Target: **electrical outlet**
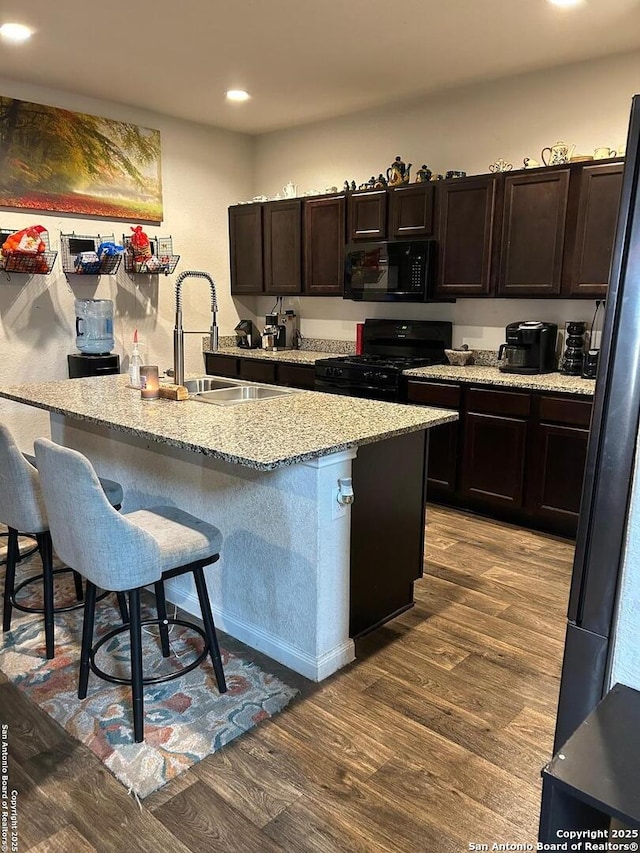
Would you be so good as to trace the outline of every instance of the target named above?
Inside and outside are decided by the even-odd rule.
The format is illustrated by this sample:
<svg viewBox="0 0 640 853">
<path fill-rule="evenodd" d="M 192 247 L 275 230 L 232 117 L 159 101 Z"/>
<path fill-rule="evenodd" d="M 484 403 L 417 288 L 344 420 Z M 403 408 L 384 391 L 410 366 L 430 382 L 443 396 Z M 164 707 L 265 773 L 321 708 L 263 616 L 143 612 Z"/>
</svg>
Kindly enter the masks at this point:
<svg viewBox="0 0 640 853">
<path fill-rule="evenodd" d="M 336 520 L 347 515 L 348 505 L 338 502 L 339 489 L 337 487 L 332 489 L 331 496 L 332 505 L 331 514 L 331 519 Z"/>
</svg>

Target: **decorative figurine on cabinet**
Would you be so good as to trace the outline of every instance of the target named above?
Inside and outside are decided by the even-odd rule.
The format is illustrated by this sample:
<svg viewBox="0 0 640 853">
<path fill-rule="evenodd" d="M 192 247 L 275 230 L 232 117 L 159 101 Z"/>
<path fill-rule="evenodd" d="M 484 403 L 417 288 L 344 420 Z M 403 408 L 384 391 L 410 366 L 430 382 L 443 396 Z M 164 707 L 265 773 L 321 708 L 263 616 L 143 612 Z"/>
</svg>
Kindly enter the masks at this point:
<svg viewBox="0 0 640 853">
<path fill-rule="evenodd" d="M 416 175 L 416 182 L 426 182 L 430 181 L 433 173 L 426 164 L 422 164 L 421 168 L 417 170 Z"/>
<path fill-rule="evenodd" d="M 388 182 L 381 172 L 378 177 L 375 181 L 374 188 L 379 189 L 388 187 Z"/>
<path fill-rule="evenodd" d="M 402 160 L 400 156 L 396 156 L 394 163 L 386 169 L 386 174 L 389 186 L 398 186 L 404 184 L 409 183 L 411 164 L 406 165 Z"/>
</svg>

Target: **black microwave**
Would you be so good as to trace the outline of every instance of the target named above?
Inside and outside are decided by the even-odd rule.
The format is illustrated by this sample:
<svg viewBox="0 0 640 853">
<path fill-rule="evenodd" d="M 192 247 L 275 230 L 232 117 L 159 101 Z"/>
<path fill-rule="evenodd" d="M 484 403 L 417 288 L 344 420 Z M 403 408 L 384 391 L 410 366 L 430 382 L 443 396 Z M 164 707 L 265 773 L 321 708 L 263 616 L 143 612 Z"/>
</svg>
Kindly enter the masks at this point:
<svg viewBox="0 0 640 853">
<path fill-rule="evenodd" d="M 436 240 L 419 240 L 402 242 L 381 241 L 347 245 L 345 260 L 344 299 L 360 301 L 372 301 L 427 302 L 433 298 L 436 245 Z"/>
</svg>

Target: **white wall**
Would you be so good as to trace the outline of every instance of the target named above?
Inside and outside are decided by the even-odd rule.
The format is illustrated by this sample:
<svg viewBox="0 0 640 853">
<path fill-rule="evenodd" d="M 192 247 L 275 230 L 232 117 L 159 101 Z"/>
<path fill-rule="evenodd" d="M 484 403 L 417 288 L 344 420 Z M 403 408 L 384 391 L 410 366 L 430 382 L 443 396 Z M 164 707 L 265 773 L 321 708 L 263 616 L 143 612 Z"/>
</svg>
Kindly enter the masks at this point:
<svg viewBox="0 0 640 853">
<path fill-rule="evenodd" d="M 149 235 L 172 236 L 174 251 L 181 255 L 175 276 L 137 276 L 134 281 L 121 269 L 116 277 L 103 276 L 96 286 L 96 277 L 71 277 L 70 285 L 62 272 L 60 256 L 50 276 L 12 276 L 10 283 L 0 271 L 0 385 L 66 378 L 67 370 L 66 355 L 75 349 L 74 298 L 107 298 L 115 301 L 115 351 L 121 355 L 121 369 L 126 369 L 134 328 L 138 328 L 143 344 L 142 357 L 164 369 L 171 365 L 174 316 L 174 282 L 178 273 L 187 269 L 207 270 L 217 282 L 220 334 L 231 334 L 239 316 L 229 293 L 229 275 L 227 206 L 252 194 L 252 160 L 253 140 L 247 136 L 203 126 L 97 100 L 0 80 L 0 94 L 130 122 L 161 130 L 164 221 L 160 226 L 144 226 Z M 55 213 L 0 211 L 0 228 L 15 230 L 37 222 L 48 227 L 52 248 L 59 248 L 60 233 L 95 234 L 114 233 L 118 243 L 135 223 L 62 216 Z M 16 433 L 24 450 L 35 436 L 48 431 L 48 416 L 1 400 L 0 415 Z M 186 280 L 183 290 L 185 328 L 207 329 L 210 324 L 209 293 L 205 280 Z M 202 370 L 201 337 L 187 336 L 186 370 Z"/>
<path fill-rule="evenodd" d="M 459 168 L 471 174 L 487 173 L 489 165 L 501 156 L 518 168 L 526 155 L 539 160 L 541 149 L 560 139 L 576 144 L 576 153 L 591 154 L 596 147 L 609 146 L 618 149 L 625 144 L 632 95 L 640 91 L 640 53 L 634 53 L 455 89 L 409 102 L 261 136 L 256 141 L 254 194 L 275 195 L 289 179 L 298 185 L 299 193 L 334 185 L 341 188 L 345 178 L 360 183 L 384 171 L 397 154 L 413 165 L 412 174 L 425 162 L 436 173 Z M 503 339 L 506 322 L 532 318 L 562 323 L 574 319 L 590 320 L 595 306 L 591 301 L 458 300 L 455 305 L 390 307 L 367 304 L 360 306 L 337 299 L 302 299 L 299 303 L 303 336 L 355 339 L 354 323 L 368 316 L 450 319 L 454 322 L 454 345 L 465 342 L 480 348 L 495 348 Z M 262 297 L 256 301 L 257 314 L 264 314 L 274 301 Z"/>
</svg>

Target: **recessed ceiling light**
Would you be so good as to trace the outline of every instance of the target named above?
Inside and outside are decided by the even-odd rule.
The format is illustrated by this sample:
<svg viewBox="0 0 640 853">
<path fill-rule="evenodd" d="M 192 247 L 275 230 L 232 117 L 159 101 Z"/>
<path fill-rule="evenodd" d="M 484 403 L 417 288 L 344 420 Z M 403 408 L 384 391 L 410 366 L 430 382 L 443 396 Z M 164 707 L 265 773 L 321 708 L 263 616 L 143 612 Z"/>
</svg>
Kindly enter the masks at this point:
<svg viewBox="0 0 640 853">
<path fill-rule="evenodd" d="M 577 6 L 582 4 L 585 0 L 548 0 L 549 3 L 558 7 L 567 8 Z"/>
<path fill-rule="evenodd" d="M 22 42 L 28 39 L 32 36 L 33 32 L 29 27 L 18 23 L 5 23 L 0 28 L 0 35 L 3 39 L 15 42 Z"/>
<path fill-rule="evenodd" d="M 251 96 L 244 90 L 229 90 L 225 93 L 227 100 L 236 102 L 240 102 L 247 101 Z"/>
</svg>

